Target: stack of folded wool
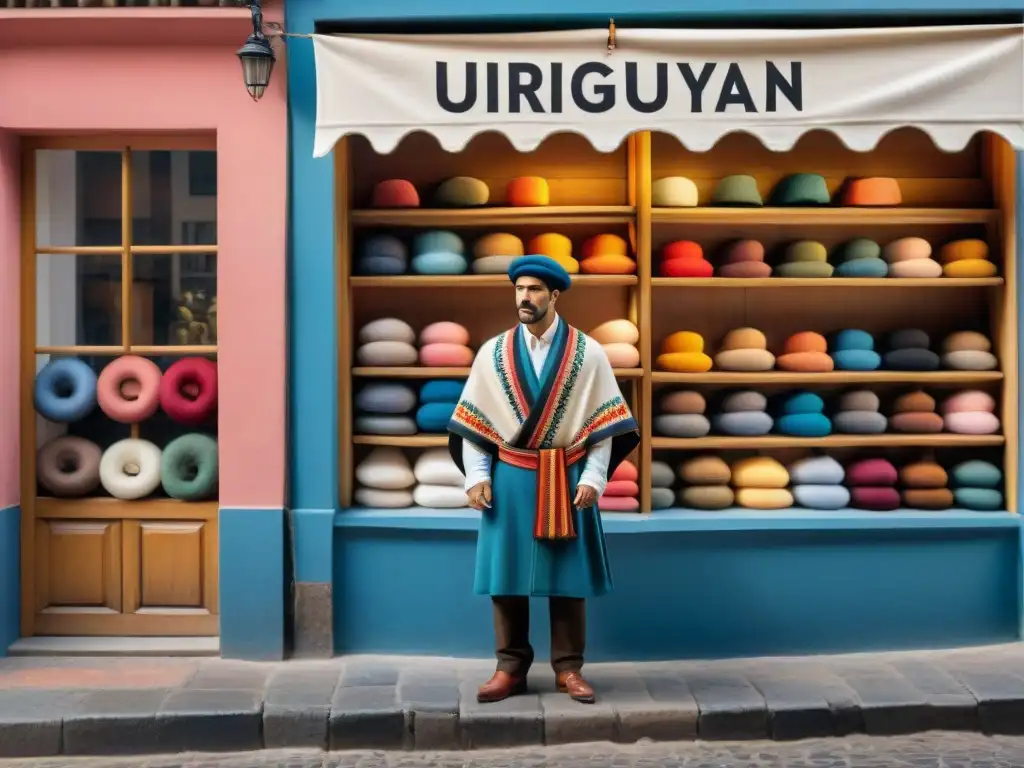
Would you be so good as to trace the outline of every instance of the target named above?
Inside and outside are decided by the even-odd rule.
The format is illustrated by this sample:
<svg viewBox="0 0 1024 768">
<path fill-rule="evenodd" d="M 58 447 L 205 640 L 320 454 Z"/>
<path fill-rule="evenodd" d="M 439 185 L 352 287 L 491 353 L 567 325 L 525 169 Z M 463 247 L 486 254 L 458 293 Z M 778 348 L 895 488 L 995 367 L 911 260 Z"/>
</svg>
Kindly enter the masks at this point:
<svg viewBox="0 0 1024 768">
<path fill-rule="evenodd" d="M 398 367 L 415 365 L 418 357 L 414 343 L 417 337 L 409 324 L 397 318 L 382 318 L 369 322 L 361 327 L 358 334 L 359 346 L 356 351 L 356 358 L 359 364 L 365 366 Z"/>
<path fill-rule="evenodd" d="M 793 505 L 793 497 L 788 488 L 790 477 L 786 468 L 774 458 L 762 455 L 738 460 L 731 466 L 732 484 L 735 489 L 736 501 L 739 506 L 746 508 L 771 510 L 787 508 Z"/>
<path fill-rule="evenodd" d="M 465 479 L 446 448 L 435 448 L 424 451 L 415 462 L 413 473 L 417 484 L 413 492 L 413 500 L 417 506 L 429 508 L 459 508 L 468 506 L 468 500 L 465 490 Z"/>
<path fill-rule="evenodd" d="M 419 335 L 420 347 L 418 357 L 420 364 L 427 367 L 467 367 L 472 364 L 474 353 L 469 345 L 470 337 L 469 331 L 465 327 L 453 322 L 442 321 L 433 323 L 423 328 Z"/>
<path fill-rule="evenodd" d="M 360 486 L 355 490 L 355 500 L 360 505 L 376 508 L 404 508 L 413 505 L 412 487 L 417 482 L 408 460 L 400 449 L 393 447 L 379 447 L 372 450 L 355 468 L 355 476 Z"/>
<path fill-rule="evenodd" d="M 609 481 L 602 496 L 598 499 L 598 506 L 601 511 L 630 512 L 639 510 L 639 493 L 638 480 L 639 476 L 637 468 L 631 461 L 624 460 L 616 468 Z"/>
<path fill-rule="evenodd" d="M 419 432 L 424 433 L 445 433 L 459 401 L 464 384 L 464 379 L 438 379 L 428 381 L 421 387 L 419 395 L 420 406 L 416 412 L 415 422 Z"/>
<path fill-rule="evenodd" d="M 685 486 L 679 491 L 679 502 L 681 507 L 702 510 L 721 510 L 733 505 L 735 498 L 733 490 L 729 485 L 732 474 L 730 467 L 722 458 L 716 455 L 700 455 L 684 461 L 679 468 L 679 475 Z"/>
<path fill-rule="evenodd" d="M 639 341 L 639 332 L 637 328 L 631 321 L 624 319 L 618 319 L 605 322 L 590 331 L 589 336 L 601 344 L 613 368 L 634 368 L 640 365 L 640 353 L 636 346 Z"/>
<path fill-rule="evenodd" d="M 666 509 L 672 507 L 675 501 L 675 495 L 673 488 L 675 481 L 675 474 L 670 465 L 663 461 L 653 461 L 650 470 L 650 480 L 652 488 L 651 497 L 651 506 L 653 510 Z"/>
<path fill-rule="evenodd" d="M 416 433 L 417 427 L 413 416 L 417 402 L 417 395 L 411 386 L 395 382 L 372 382 L 363 387 L 356 395 L 354 404 L 356 411 L 354 430 L 356 434 L 397 435 L 411 435 Z"/>
<path fill-rule="evenodd" d="M 803 507 L 816 510 L 836 510 L 846 507 L 850 501 L 850 492 L 843 484 L 845 473 L 843 466 L 833 457 L 824 455 L 803 458 L 791 464 L 788 470 L 791 484 L 790 490 L 797 504 Z"/>
</svg>

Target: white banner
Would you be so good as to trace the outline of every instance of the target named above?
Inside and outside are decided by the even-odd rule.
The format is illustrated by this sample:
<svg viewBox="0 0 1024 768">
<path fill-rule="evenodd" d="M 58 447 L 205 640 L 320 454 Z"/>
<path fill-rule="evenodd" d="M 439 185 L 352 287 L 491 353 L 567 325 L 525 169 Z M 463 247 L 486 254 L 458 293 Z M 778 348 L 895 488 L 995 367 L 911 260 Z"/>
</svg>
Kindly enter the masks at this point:
<svg viewBox="0 0 1024 768">
<path fill-rule="evenodd" d="M 1020 148 L 1024 143 L 1024 28 L 1020 25 L 962 26 L 819 30 L 728 30 L 618 29 L 615 50 L 608 52 L 608 29 L 512 34 L 462 35 L 314 35 L 317 87 L 315 156 L 322 157 L 346 134 L 364 134 L 379 152 L 390 152 L 407 133 L 421 129 L 435 135 L 445 150 L 459 151 L 476 133 L 499 130 L 521 151 L 532 150 L 551 133 L 570 131 L 585 135 L 599 151 L 612 151 L 634 130 L 658 130 L 676 135 L 690 150 L 707 151 L 723 134 L 741 130 L 756 135 L 772 150 L 787 150 L 808 130 L 827 127 L 854 150 L 870 150 L 884 134 L 906 125 L 924 129 L 943 150 L 960 150 L 977 130 L 993 130 Z"/>
</svg>

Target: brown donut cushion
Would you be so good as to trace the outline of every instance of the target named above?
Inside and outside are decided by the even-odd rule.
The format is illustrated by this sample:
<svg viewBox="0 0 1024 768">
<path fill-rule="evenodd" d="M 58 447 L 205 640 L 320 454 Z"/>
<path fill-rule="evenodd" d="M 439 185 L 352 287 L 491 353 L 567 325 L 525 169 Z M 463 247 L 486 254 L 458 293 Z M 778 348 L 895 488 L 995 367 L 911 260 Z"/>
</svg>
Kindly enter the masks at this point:
<svg viewBox="0 0 1024 768">
<path fill-rule="evenodd" d="M 721 457 L 714 455 L 699 456 L 682 463 L 679 468 L 679 474 L 682 480 L 691 486 L 716 485 L 726 485 L 730 482 L 732 474 L 730 467 Z"/>
<path fill-rule="evenodd" d="M 734 504 L 735 498 L 733 489 L 727 485 L 709 485 L 707 486 L 690 486 L 681 490 L 679 496 L 680 503 L 684 507 L 706 510 L 718 510 L 728 508 Z"/>
<path fill-rule="evenodd" d="M 936 402 L 934 398 L 921 390 L 918 390 L 902 395 L 895 400 L 893 406 L 893 414 L 917 412 L 934 412 L 936 408 Z"/>
<path fill-rule="evenodd" d="M 724 264 L 718 268 L 718 275 L 725 278 L 754 279 L 769 278 L 772 273 L 772 267 L 767 263 L 755 261 L 743 261 Z"/>
<path fill-rule="evenodd" d="M 903 502 L 906 507 L 925 510 L 941 510 L 950 508 L 953 504 L 953 492 L 946 488 L 932 488 L 930 489 L 907 489 L 903 491 Z"/>
<path fill-rule="evenodd" d="M 99 470 L 102 453 L 100 447 L 85 438 L 71 436 L 63 436 L 46 443 L 39 451 L 37 457 L 37 475 L 40 485 L 56 497 L 76 497 L 85 495 L 95 490 L 100 485 L 100 475 Z"/>
<path fill-rule="evenodd" d="M 943 432 L 944 423 L 943 418 L 936 413 L 916 412 L 906 412 L 893 415 L 889 420 L 890 427 L 897 432 L 916 434 L 931 434 Z"/>
<path fill-rule="evenodd" d="M 905 465 L 899 470 L 899 478 L 901 483 L 908 488 L 945 488 L 948 483 L 948 474 L 942 466 L 934 462 L 928 461 L 921 461 Z"/>
<path fill-rule="evenodd" d="M 767 349 L 767 340 L 765 336 L 761 331 L 754 328 L 745 327 L 731 330 L 724 336 L 719 346 L 719 352 L 735 350 L 743 350 L 758 349 L 763 350 Z"/>
</svg>

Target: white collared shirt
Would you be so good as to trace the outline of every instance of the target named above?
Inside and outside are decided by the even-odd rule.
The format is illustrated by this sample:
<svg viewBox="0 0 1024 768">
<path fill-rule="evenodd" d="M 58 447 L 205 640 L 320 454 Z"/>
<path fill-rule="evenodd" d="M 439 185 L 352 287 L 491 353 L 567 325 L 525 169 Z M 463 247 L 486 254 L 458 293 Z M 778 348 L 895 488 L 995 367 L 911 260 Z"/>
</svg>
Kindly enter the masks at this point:
<svg viewBox="0 0 1024 768">
<path fill-rule="evenodd" d="M 604 439 L 590 448 L 578 484 L 591 486 L 599 496 L 603 493 L 607 484 L 607 472 L 610 461 L 612 444 L 611 439 Z M 467 491 L 480 482 L 491 481 L 491 456 L 468 440 L 464 440 L 462 453 L 466 476 L 465 488 Z M 561 323 L 560 317 L 556 314 L 552 323 L 539 338 L 526 329 L 525 337 L 534 371 L 539 379 L 542 374 L 556 334 Z"/>
</svg>

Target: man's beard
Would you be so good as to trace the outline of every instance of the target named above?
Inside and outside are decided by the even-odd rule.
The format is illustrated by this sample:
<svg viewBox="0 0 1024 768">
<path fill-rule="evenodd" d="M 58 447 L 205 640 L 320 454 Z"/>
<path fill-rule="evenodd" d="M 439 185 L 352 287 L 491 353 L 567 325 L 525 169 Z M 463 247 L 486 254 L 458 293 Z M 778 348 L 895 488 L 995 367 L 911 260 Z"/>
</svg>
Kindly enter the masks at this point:
<svg viewBox="0 0 1024 768">
<path fill-rule="evenodd" d="M 516 313 L 526 311 L 530 313 L 530 318 L 526 320 L 520 319 L 520 323 L 529 325 L 539 322 L 546 316 L 547 308 L 541 310 L 529 304 L 521 304 Z"/>
</svg>

